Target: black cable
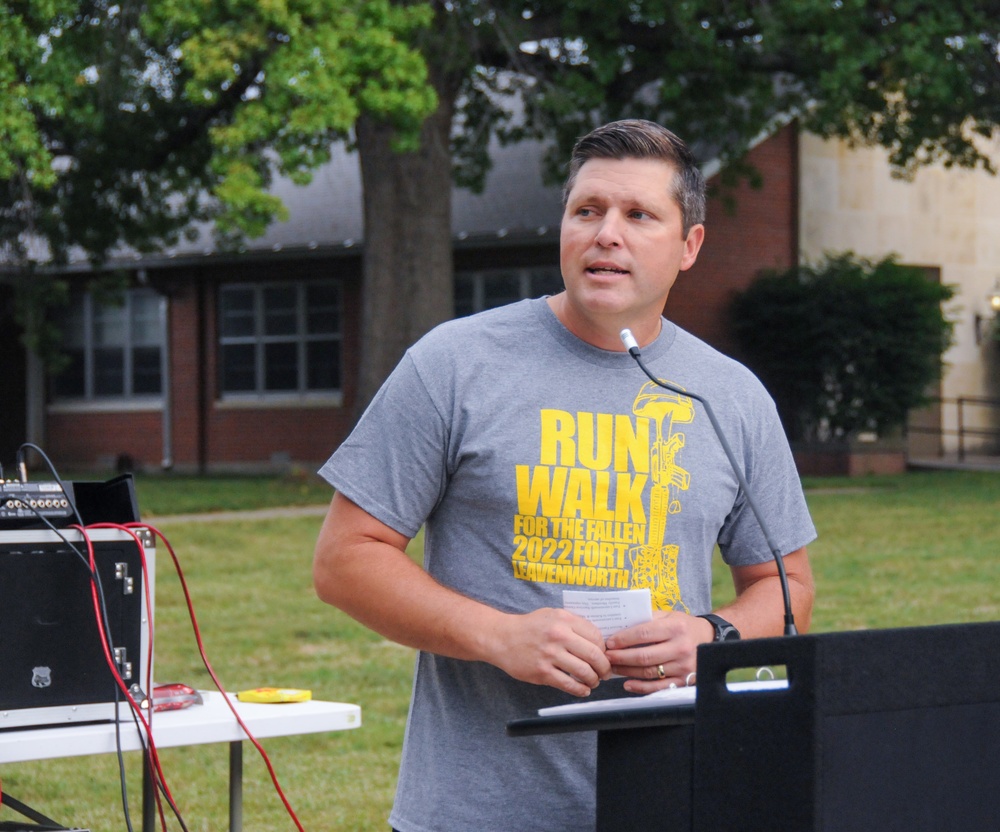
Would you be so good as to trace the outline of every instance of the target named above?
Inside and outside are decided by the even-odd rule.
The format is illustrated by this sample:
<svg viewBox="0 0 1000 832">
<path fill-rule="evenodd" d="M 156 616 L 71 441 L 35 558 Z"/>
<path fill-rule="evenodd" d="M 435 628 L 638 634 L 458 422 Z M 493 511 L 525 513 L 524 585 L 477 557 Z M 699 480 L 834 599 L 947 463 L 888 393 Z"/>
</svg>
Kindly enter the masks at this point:
<svg viewBox="0 0 1000 832">
<path fill-rule="evenodd" d="M 24 457 L 24 450 L 29 449 L 33 450 L 40 455 L 47 466 L 54 479 L 61 488 L 74 516 L 81 527 L 85 525 L 75 503 L 75 500 L 70 491 L 60 477 L 54 465 L 44 451 L 38 446 L 33 443 L 25 442 L 18 448 L 17 455 L 17 463 L 23 477 L 25 476 Z"/>
</svg>

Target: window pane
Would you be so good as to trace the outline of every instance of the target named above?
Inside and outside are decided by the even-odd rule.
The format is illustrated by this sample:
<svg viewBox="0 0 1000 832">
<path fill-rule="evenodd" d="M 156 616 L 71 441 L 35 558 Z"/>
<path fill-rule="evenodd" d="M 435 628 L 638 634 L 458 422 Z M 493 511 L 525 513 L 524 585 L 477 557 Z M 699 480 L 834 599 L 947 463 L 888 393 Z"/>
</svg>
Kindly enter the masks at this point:
<svg viewBox="0 0 1000 832">
<path fill-rule="evenodd" d="M 339 305 L 339 289 L 335 284 L 329 283 L 309 284 L 306 289 L 306 310 L 307 334 L 337 334 L 339 330 L 340 314 Z"/>
<path fill-rule="evenodd" d="M 271 343 L 264 345 L 265 381 L 264 388 L 269 391 L 290 390 L 298 390 L 298 376 L 297 343 Z"/>
<path fill-rule="evenodd" d="M 85 344 L 85 301 L 82 295 L 74 293 L 71 300 L 71 306 L 65 313 L 60 322 L 64 347 L 69 348 L 83 348 Z"/>
<path fill-rule="evenodd" d="M 263 290 L 264 333 L 269 336 L 280 335 L 295 335 L 297 328 L 297 292 L 295 286 L 283 287 L 268 287 Z"/>
<path fill-rule="evenodd" d="M 254 322 L 254 294 L 252 288 L 224 288 L 220 294 L 220 331 L 223 338 L 242 337 L 248 337 L 255 335 Z"/>
<path fill-rule="evenodd" d="M 340 388 L 340 344 L 336 341 L 314 341 L 307 344 L 307 389 L 312 390 L 336 390 Z"/>
<path fill-rule="evenodd" d="M 68 363 L 65 367 L 53 380 L 53 392 L 56 397 L 81 397 L 85 395 L 85 366 L 83 349 L 64 349 L 64 354 L 68 359 Z"/>
<path fill-rule="evenodd" d="M 554 268 L 532 270 L 530 277 L 531 291 L 531 297 L 538 297 L 557 294 L 563 290 L 564 286 L 559 268 Z"/>
<path fill-rule="evenodd" d="M 456 275 L 454 282 L 454 309 L 455 317 L 463 317 L 471 314 L 476 311 L 474 301 L 475 277 L 472 275 Z"/>
<path fill-rule="evenodd" d="M 341 290 L 336 280 L 298 281 L 283 284 L 258 284 L 237 289 L 225 287 L 220 291 L 220 320 L 223 326 L 228 318 L 232 325 L 220 335 L 220 392 L 227 393 L 255 391 L 261 393 L 323 391 L 339 389 L 341 380 L 339 335 L 341 331 Z M 239 328 L 235 324 L 242 318 L 253 322 Z M 256 351 L 233 349 L 238 346 L 247 348 L 255 345 Z M 237 330 L 244 334 L 233 336 Z"/>
<path fill-rule="evenodd" d="M 116 346 L 124 346 L 126 329 L 125 310 L 121 307 L 99 304 L 94 303 L 94 344 L 99 347 Z"/>
<path fill-rule="evenodd" d="M 94 396 L 120 396 L 124 394 L 124 350 L 120 348 L 108 347 L 94 349 L 93 359 L 94 371 Z"/>
<path fill-rule="evenodd" d="M 161 298 L 152 290 L 140 290 L 133 293 L 131 300 L 132 316 L 132 345 L 137 346 L 159 346 L 162 342 Z"/>
<path fill-rule="evenodd" d="M 239 344 L 237 345 L 224 345 L 221 349 L 221 387 L 223 392 L 251 392 L 255 390 L 255 346 L 251 344 Z"/>
<path fill-rule="evenodd" d="M 148 394 L 157 394 L 161 392 L 161 375 L 160 350 L 158 346 L 138 347 L 133 350 L 133 368 L 132 393 L 137 395 Z"/>
<path fill-rule="evenodd" d="M 496 273 L 487 273 L 484 277 L 484 287 L 485 291 L 484 302 L 484 308 L 488 309 L 512 303 L 521 299 L 520 277 L 514 272 L 498 272 Z"/>
</svg>

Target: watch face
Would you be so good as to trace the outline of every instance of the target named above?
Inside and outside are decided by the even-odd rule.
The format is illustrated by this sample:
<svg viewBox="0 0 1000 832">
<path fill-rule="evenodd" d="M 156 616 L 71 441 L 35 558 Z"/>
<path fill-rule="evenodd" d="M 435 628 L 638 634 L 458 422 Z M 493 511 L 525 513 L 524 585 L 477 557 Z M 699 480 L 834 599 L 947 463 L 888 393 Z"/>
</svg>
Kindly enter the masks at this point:
<svg viewBox="0 0 1000 832">
<path fill-rule="evenodd" d="M 718 632 L 718 640 L 723 642 L 730 641 L 735 641 L 740 639 L 740 633 L 735 627 L 727 623 L 720 628 Z"/>
<path fill-rule="evenodd" d="M 706 614 L 699 617 L 704 618 L 712 624 L 715 630 L 715 641 L 720 642 L 740 640 L 741 636 L 738 630 L 729 622 L 717 615 L 713 614 Z"/>
</svg>

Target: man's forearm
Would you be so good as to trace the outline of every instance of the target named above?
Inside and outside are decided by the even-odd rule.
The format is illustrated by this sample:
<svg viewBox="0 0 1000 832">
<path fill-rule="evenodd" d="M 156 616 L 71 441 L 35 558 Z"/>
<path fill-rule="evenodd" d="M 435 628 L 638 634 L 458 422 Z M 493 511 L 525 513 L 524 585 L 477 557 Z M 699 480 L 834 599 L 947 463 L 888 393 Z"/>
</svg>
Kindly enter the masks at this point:
<svg viewBox="0 0 1000 832">
<path fill-rule="evenodd" d="M 783 635 L 785 611 L 781 583 L 774 563 L 766 563 L 758 566 L 733 571 L 737 594 L 736 599 L 718 610 L 718 614 L 730 621 L 740 632 L 743 639 Z M 807 632 L 810 626 L 815 590 L 805 548 L 785 555 L 784 562 L 796 627 L 799 632 Z"/>
</svg>

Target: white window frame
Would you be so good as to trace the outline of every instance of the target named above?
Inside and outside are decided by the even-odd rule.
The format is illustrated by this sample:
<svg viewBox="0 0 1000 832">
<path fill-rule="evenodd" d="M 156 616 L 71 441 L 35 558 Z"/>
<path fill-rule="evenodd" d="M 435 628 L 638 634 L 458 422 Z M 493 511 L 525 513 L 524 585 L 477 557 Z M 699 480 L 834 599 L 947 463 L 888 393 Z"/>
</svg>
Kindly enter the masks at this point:
<svg viewBox="0 0 1000 832">
<path fill-rule="evenodd" d="M 338 372 L 342 386 L 344 369 L 343 342 L 343 294 L 341 282 L 336 280 L 299 279 L 290 281 L 260 281 L 229 283 L 220 286 L 218 291 L 217 336 L 218 351 L 217 374 L 218 400 L 224 406 L 256 405 L 262 403 L 285 404 L 299 402 L 316 402 L 322 404 L 336 404 L 342 401 L 342 390 L 338 388 L 309 389 L 308 384 L 307 348 L 309 343 L 331 341 L 338 342 L 340 366 Z M 266 389 L 265 344 L 294 343 L 296 347 L 296 389 L 274 390 Z M 333 333 L 310 334 L 307 330 L 307 289 L 319 285 L 328 285 L 335 289 L 339 313 Z M 296 293 L 295 304 L 295 334 L 269 335 L 265 333 L 265 291 L 273 288 L 294 289 Z M 254 390 L 224 390 L 223 353 L 225 346 L 254 345 Z M 222 296 L 227 291 L 249 291 L 253 294 L 253 333 L 246 335 L 224 335 L 223 330 L 223 309 Z"/>
<path fill-rule="evenodd" d="M 487 269 L 471 270 L 464 270 L 456 274 L 456 280 L 472 282 L 472 311 L 463 314 L 474 314 L 493 307 L 487 305 L 486 283 L 489 278 L 501 274 L 513 274 L 518 280 L 518 301 L 537 296 L 532 290 L 532 278 L 541 274 L 550 273 L 552 277 L 558 278 L 559 274 L 558 266 L 542 266 L 529 267 L 499 267 Z"/>
<path fill-rule="evenodd" d="M 64 345 L 82 349 L 83 354 L 84 393 L 79 395 L 54 394 L 52 404 L 56 407 L 104 409 L 109 406 L 124 410 L 155 408 L 161 406 L 168 377 L 166 347 L 167 299 L 150 288 L 140 287 L 125 290 L 120 306 L 99 302 L 89 290 L 75 297 L 81 305 L 83 320 L 83 344 L 69 344 L 64 333 Z M 138 344 L 134 324 L 134 312 L 135 300 L 139 293 L 155 297 L 157 304 L 157 341 L 155 345 L 159 352 L 159 373 L 160 391 L 155 393 L 134 393 L 134 349 L 141 346 L 154 346 L 148 343 Z M 96 336 L 97 313 L 102 305 L 106 314 L 109 309 L 121 316 L 124 338 L 121 348 L 123 357 L 123 390 L 119 393 L 97 393 L 96 388 L 95 353 L 100 348 Z"/>
</svg>

